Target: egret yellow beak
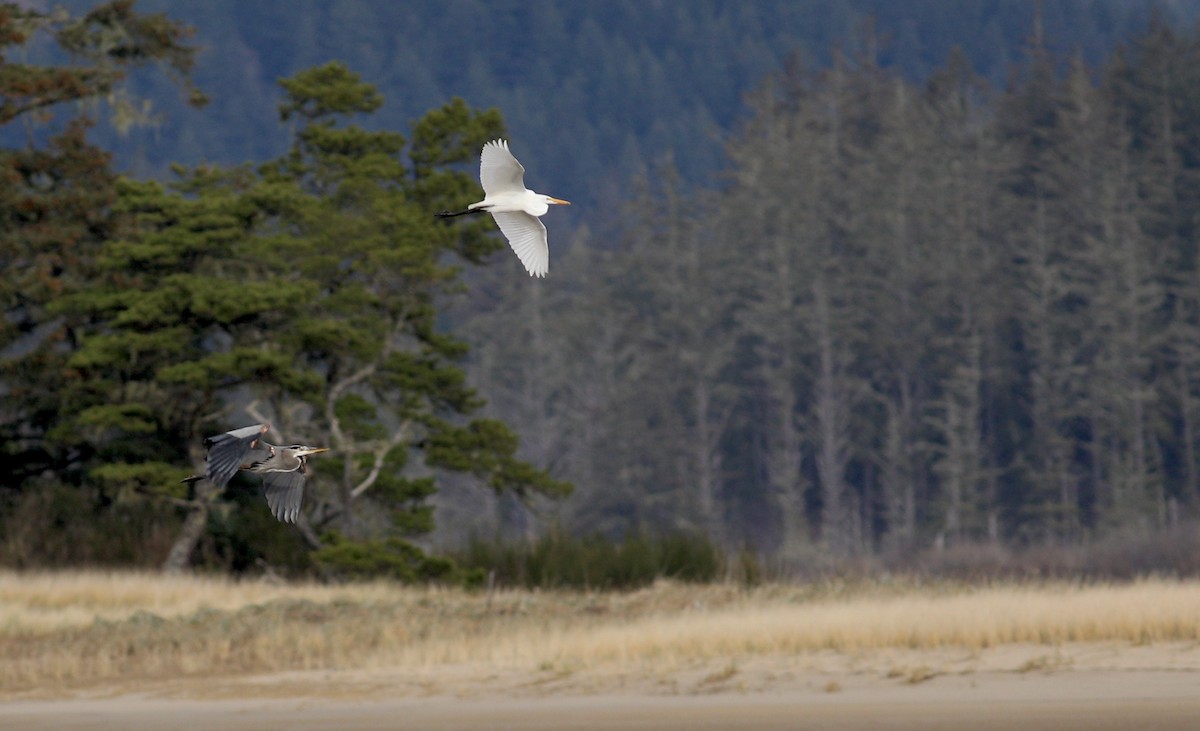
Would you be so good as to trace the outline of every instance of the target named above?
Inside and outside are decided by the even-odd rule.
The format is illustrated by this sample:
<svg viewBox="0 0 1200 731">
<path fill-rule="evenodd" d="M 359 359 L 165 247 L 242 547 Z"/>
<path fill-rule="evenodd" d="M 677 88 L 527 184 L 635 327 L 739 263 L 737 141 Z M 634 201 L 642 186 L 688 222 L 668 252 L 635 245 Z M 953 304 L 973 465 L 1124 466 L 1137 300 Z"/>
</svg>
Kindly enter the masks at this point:
<svg viewBox="0 0 1200 731">
<path fill-rule="evenodd" d="M 549 202 L 557 204 L 566 205 L 570 205 L 572 204 L 568 201 L 547 196 Z"/>
</svg>

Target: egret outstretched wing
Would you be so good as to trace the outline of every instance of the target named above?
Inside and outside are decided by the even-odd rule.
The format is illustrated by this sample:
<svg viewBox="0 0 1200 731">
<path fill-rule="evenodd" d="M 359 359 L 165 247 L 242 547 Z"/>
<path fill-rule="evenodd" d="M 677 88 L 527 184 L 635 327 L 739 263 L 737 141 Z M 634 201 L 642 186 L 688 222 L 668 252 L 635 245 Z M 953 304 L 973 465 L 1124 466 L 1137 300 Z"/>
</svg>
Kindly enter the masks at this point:
<svg viewBox="0 0 1200 731">
<path fill-rule="evenodd" d="M 514 251 L 530 275 L 542 277 L 547 274 L 549 260 L 546 228 L 538 218 L 523 212 L 493 212 L 493 216 Z"/>
<path fill-rule="evenodd" d="M 480 175 L 481 183 L 487 197 L 508 192 L 518 193 L 526 191 L 523 179 L 525 169 L 511 153 L 505 140 L 495 140 L 485 144 L 481 153 Z"/>
</svg>

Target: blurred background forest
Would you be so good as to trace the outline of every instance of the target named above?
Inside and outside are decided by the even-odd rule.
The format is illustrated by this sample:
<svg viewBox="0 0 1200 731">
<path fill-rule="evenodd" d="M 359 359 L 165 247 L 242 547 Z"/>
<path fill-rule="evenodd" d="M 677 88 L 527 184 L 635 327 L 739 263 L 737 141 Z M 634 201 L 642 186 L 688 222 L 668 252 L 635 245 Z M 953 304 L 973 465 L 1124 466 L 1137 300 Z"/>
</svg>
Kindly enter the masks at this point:
<svg viewBox="0 0 1200 731">
<path fill-rule="evenodd" d="M 138 2 L 132 9 L 196 29 L 93 22 L 85 33 L 0 38 L 0 141 L 10 168 L 3 239 L 5 329 L 1 330 L 0 564 L 170 565 L 190 524 L 196 535 L 174 567 L 475 578 L 486 568 L 550 584 L 549 557 L 642 566 L 638 572 L 713 575 L 726 555 L 792 572 L 851 565 L 1047 571 L 1200 571 L 1200 33 L 1200 0 L 609 2 Z M 318 467 L 300 530 L 274 524 L 249 480 L 222 494 L 180 494 L 173 482 L 196 466 L 202 436 L 259 420 L 268 417 L 288 440 L 335 447 Z M 549 216 L 551 267 L 546 281 L 529 279 L 486 222 L 443 226 L 430 213 L 474 200 L 478 144 L 503 133 L 529 171 L 526 183 L 577 204 Z M 93 73 L 41 105 L 20 68 L 63 63 L 63 49 Z M 19 2 L 21 12 L 50 12 L 50 3 Z M 96 3 L 61 3 L 77 19 Z M 90 130 L 68 124 L 79 114 L 95 118 Z"/>
</svg>

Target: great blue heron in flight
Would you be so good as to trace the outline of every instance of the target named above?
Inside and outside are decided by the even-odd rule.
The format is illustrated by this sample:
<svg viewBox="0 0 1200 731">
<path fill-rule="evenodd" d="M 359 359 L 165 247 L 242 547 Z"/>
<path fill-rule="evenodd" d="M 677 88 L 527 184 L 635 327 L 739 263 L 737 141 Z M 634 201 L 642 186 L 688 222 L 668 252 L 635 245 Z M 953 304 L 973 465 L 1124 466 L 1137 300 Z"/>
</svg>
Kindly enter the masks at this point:
<svg viewBox="0 0 1200 731">
<path fill-rule="evenodd" d="M 205 474 L 189 476 L 182 482 L 190 482 L 205 478 L 221 488 L 239 471 L 262 475 L 267 502 L 275 517 L 281 521 L 294 523 L 299 514 L 308 469 L 306 457 L 329 450 L 302 445 L 279 446 L 268 443 L 262 438 L 270 429 L 270 424 L 255 424 L 206 438 L 204 444 L 208 450 Z"/>
</svg>

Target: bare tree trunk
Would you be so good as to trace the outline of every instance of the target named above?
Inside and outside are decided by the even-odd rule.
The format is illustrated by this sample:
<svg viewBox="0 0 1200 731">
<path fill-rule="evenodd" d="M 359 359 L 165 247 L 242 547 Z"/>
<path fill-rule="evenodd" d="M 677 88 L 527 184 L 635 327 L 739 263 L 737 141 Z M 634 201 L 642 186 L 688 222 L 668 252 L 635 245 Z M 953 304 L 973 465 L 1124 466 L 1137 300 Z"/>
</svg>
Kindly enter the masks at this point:
<svg viewBox="0 0 1200 731">
<path fill-rule="evenodd" d="M 821 514 L 822 540 L 835 555 L 849 554 L 854 548 L 853 529 L 848 520 L 850 506 L 845 485 L 847 405 L 838 382 L 839 368 L 834 350 L 828 294 L 822 282 L 818 280 L 813 286 L 820 364 L 815 387 L 815 415 L 817 423 L 817 469 L 823 503 Z"/>
<path fill-rule="evenodd" d="M 1196 438 L 1190 379 L 1188 375 L 1191 363 L 1181 363 L 1178 368 L 1179 389 L 1179 412 L 1182 425 L 1182 434 L 1184 455 L 1186 488 L 1185 493 L 1190 501 L 1195 505 L 1200 505 L 1200 477 L 1198 473 L 1195 443 Z"/>
<path fill-rule="evenodd" d="M 801 474 L 801 452 L 803 439 L 796 422 L 797 397 L 794 389 L 788 381 L 791 370 L 791 353 L 786 351 L 782 355 L 782 363 L 778 373 L 773 374 L 774 382 L 772 386 L 776 415 L 774 433 L 768 447 L 768 480 L 781 521 L 781 552 L 784 557 L 808 544 L 809 538 L 805 509 L 804 486 Z"/>
<path fill-rule="evenodd" d="M 693 418 L 695 425 L 695 439 L 693 445 L 694 456 L 692 460 L 696 474 L 697 498 L 697 508 L 704 530 L 715 537 L 715 483 L 711 468 L 709 422 L 708 418 L 709 394 L 707 384 L 702 380 L 697 379 L 693 384 L 692 393 L 694 401 L 693 408 Z"/>
<path fill-rule="evenodd" d="M 208 516 L 208 507 L 203 504 L 197 504 L 185 520 L 182 530 L 169 552 L 166 560 L 163 565 L 162 570 L 169 574 L 177 574 L 185 572 L 190 564 L 190 558 L 206 527 Z"/>
<path fill-rule="evenodd" d="M 162 567 L 163 573 L 176 574 L 185 572 L 190 565 L 192 555 L 206 529 L 211 505 L 223 492 L 223 488 L 219 488 L 206 481 L 196 482 L 196 497 L 192 503 L 192 507 L 175 542 L 172 546 Z"/>
<path fill-rule="evenodd" d="M 885 402 L 888 410 L 880 478 L 881 499 L 888 527 L 882 537 L 884 549 L 892 554 L 912 546 L 916 542 L 918 494 L 921 477 L 920 472 L 917 438 L 918 421 L 911 376 L 901 368 L 896 380 L 897 394 Z"/>
<path fill-rule="evenodd" d="M 211 505 L 224 493 L 224 488 L 216 487 L 205 478 L 194 483 L 194 498 L 189 504 L 190 509 L 182 528 L 162 566 L 162 572 L 170 574 L 184 573 L 190 565 L 191 558 L 206 528 Z M 197 469 L 195 474 L 203 474 L 206 466 L 206 450 L 194 439 L 189 449 L 189 455 L 193 464 Z"/>
<path fill-rule="evenodd" d="M 543 293 L 539 282 L 528 282 L 521 305 L 527 319 L 530 350 L 528 359 L 525 364 L 521 393 L 523 417 L 522 439 L 524 456 L 539 467 L 548 467 L 551 462 L 551 443 L 553 430 L 548 422 L 546 388 L 551 379 L 548 371 L 553 365 L 553 355 L 549 350 L 543 311 Z M 519 536 L 527 540 L 535 539 L 538 529 L 537 521 L 525 503 L 519 499 L 509 496 L 500 500 L 498 506 L 502 530 L 508 535 Z"/>
<path fill-rule="evenodd" d="M 309 548 L 315 551 L 322 548 L 322 543 L 311 525 L 306 515 L 302 511 L 297 518 L 296 525 L 298 529 Z"/>
</svg>

